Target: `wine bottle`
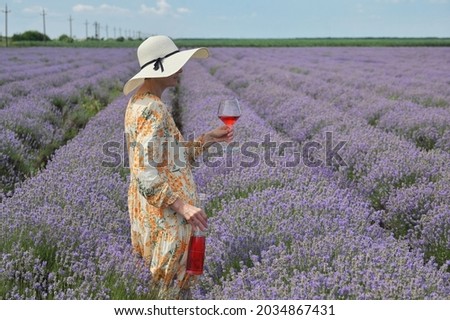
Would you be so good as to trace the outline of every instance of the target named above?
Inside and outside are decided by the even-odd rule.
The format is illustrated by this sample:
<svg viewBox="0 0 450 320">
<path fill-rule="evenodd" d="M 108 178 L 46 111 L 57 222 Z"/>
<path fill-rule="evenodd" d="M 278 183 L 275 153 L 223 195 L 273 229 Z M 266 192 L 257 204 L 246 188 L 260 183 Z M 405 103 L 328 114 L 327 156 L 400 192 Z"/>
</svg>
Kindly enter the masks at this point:
<svg viewBox="0 0 450 320">
<path fill-rule="evenodd" d="M 195 230 L 190 239 L 187 262 L 187 273 L 194 275 L 202 275 L 203 271 L 205 252 L 205 233 L 199 230 Z"/>
<path fill-rule="evenodd" d="M 187 263 L 187 273 L 194 275 L 201 275 L 203 272 L 204 263 L 205 255 L 205 243 L 206 245 L 205 233 L 199 229 L 196 229 L 191 236 L 189 245 Z M 204 209 L 204 205 L 205 195 L 201 194 L 199 196 L 201 202 L 200 206 Z"/>
</svg>

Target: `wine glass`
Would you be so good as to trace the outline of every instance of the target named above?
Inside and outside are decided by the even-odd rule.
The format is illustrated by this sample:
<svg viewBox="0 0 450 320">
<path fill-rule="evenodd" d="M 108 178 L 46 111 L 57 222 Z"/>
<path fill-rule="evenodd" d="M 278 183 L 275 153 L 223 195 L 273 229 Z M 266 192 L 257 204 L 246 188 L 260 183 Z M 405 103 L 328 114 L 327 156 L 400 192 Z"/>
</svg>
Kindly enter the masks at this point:
<svg viewBox="0 0 450 320">
<path fill-rule="evenodd" d="M 241 111 L 239 102 L 236 98 L 232 98 L 230 99 L 226 99 L 221 101 L 218 108 L 218 116 L 221 121 L 226 125 L 232 128 L 241 115 Z M 231 150 L 233 150 L 235 145 L 236 144 L 232 143 Z"/>
<path fill-rule="evenodd" d="M 225 125 L 232 127 L 239 118 L 241 116 L 241 112 L 239 102 L 236 98 L 232 99 L 226 99 L 221 101 L 219 105 L 218 112 L 218 117 L 223 121 Z"/>
</svg>

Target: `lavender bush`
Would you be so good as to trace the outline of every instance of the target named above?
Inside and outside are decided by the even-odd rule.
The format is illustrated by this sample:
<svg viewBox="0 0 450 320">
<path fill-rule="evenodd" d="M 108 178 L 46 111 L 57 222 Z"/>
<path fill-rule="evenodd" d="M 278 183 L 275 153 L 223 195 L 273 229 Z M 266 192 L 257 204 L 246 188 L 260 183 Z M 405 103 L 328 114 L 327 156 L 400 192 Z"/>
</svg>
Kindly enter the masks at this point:
<svg viewBox="0 0 450 320">
<path fill-rule="evenodd" d="M 121 98 L 108 106 L 107 110 L 98 114 L 78 136 L 65 146 L 58 150 L 46 169 L 36 176 L 25 181 L 12 197 L 7 199 L 0 205 L 1 219 L 1 248 L 2 256 L 0 266 L 0 291 L 2 299 L 127 299 L 151 297 L 151 289 L 148 285 L 150 277 L 149 272 L 131 252 L 126 197 L 128 184 L 126 178 L 120 174 L 119 167 L 113 168 L 102 165 L 106 159 L 102 147 L 106 141 L 122 141 L 123 131 L 117 124 L 122 122 L 127 99 Z"/>
<path fill-rule="evenodd" d="M 0 169 L 2 175 L 0 201 L 3 195 L 14 190 L 15 185 L 36 172 L 48 159 L 54 150 L 73 137 L 79 129 L 85 125 L 89 117 L 111 101 L 111 96 L 120 89 L 121 85 L 132 73 L 134 62 L 131 50 L 86 49 L 52 48 L 18 48 L 2 50 L 2 62 L 0 66 L 0 126 L 7 134 L 0 142 L 1 158 Z"/>
</svg>

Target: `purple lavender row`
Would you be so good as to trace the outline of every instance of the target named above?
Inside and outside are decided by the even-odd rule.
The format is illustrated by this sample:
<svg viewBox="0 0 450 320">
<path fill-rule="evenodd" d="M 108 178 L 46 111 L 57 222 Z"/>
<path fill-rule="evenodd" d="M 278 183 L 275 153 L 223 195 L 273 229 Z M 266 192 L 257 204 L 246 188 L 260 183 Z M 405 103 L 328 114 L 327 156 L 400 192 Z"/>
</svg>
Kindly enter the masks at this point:
<svg viewBox="0 0 450 320">
<path fill-rule="evenodd" d="M 449 275 L 431 263 L 424 263 L 423 257 L 418 251 L 409 249 L 408 242 L 394 239 L 376 223 L 381 219 L 381 213 L 372 209 L 368 201 L 349 188 L 343 188 L 338 179 L 328 168 L 311 168 L 301 165 L 290 168 L 281 165 L 293 155 L 289 153 L 285 157 L 280 156 L 276 165 L 272 167 L 262 162 L 256 166 L 244 167 L 241 162 L 247 160 L 242 154 L 232 155 L 232 162 L 227 164 L 225 159 L 218 167 L 211 168 L 211 162 L 202 162 L 195 172 L 201 191 L 207 193 L 209 200 L 206 207 L 210 215 L 206 273 L 195 293 L 197 299 L 364 299 L 441 298 L 450 296 L 450 288 L 447 283 Z M 221 98 L 232 96 L 233 92 L 211 75 L 208 69 L 202 69 L 196 61 L 194 67 L 186 66 L 183 75 L 181 104 L 186 108 L 183 114 L 185 136 L 206 131 L 219 124 L 216 115 L 216 107 Z M 286 137 L 279 134 L 254 112 L 256 106 L 244 98 L 243 105 L 243 115 L 235 126 L 237 132 L 236 141 L 261 143 L 266 134 L 271 134 L 273 142 L 282 143 Z M 265 156 L 260 143 L 254 150 L 260 160 Z M 427 279 L 419 285 L 420 279 Z"/>
<path fill-rule="evenodd" d="M 361 216 L 368 211 L 345 193 L 332 188 L 324 192 L 317 179 L 300 190 L 281 188 L 268 189 L 253 194 L 246 199 L 241 199 L 228 203 L 210 225 L 212 230 L 208 240 L 215 249 L 207 253 L 213 256 L 207 259 L 208 271 L 204 286 L 208 291 L 199 288 L 196 294 L 205 299 L 411 299 L 448 299 L 450 295 L 448 284 L 448 275 L 443 268 L 439 270 L 431 263 L 424 264 L 422 256 L 409 248 L 405 242 L 400 242 L 391 237 L 380 235 L 381 231 L 367 222 L 374 216 Z M 301 179 L 297 183 L 309 183 Z"/>
<path fill-rule="evenodd" d="M 2 60 L 0 66 L 0 85 L 8 84 L 15 81 L 19 81 L 40 76 L 46 76 L 50 74 L 69 71 L 86 67 L 95 68 L 95 65 L 105 67 L 112 66 L 121 61 L 119 58 L 125 58 L 126 61 L 131 61 L 135 53 L 132 49 L 110 50 L 104 49 L 68 48 L 56 48 L 34 47 L 32 48 L 3 48 L 0 52 L 2 56 Z M 106 60 L 101 58 L 108 54 L 109 60 Z"/>
<path fill-rule="evenodd" d="M 5 59 L 0 66 L 2 77 L 0 80 L 0 89 L 2 93 L 1 108 L 4 108 L 21 97 L 38 94 L 38 96 L 50 88 L 60 88 L 61 91 L 66 91 L 71 87 L 82 87 L 84 78 L 94 78 L 93 81 L 98 81 L 105 70 L 117 68 L 120 66 L 124 67 L 123 61 L 127 61 L 124 68 L 130 68 L 134 67 L 130 50 L 117 50 L 113 51 L 105 49 L 78 49 L 74 52 L 66 48 L 21 48 L 19 49 L 3 50 L 6 56 L 17 57 L 14 59 L 5 57 Z M 97 55 L 108 56 L 108 60 L 100 60 Z M 120 75 L 118 80 L 122 81 L 127 75 Z M 41 59 L 45 59 L 48 63 L 42 64 Z M 21 72 L 17 70 L 25 69 Z"/>
<path fill-rule="evenodd" d="M 267 73 L 270 78 L 277 77 L 281 80 L 288 78 L 303 80 L 304 85 L 310 76 L 321 82 L 339 82 L 341 87 L 352 87 L 359 90 L 364 89 L 369 89 L 388 98 L 404 97 L 417 102 L 421 99 L 430 108 L 436 101 L 436 107 L 449 105 L 450 92 L 448 90 L 448 85 L 445 80 L 450 70 L 447 62 L 450 52 L 449 48 L 271 48 L 258 50 L 258 61 L 269 69 L 273 67 L 279 70 L 277 74 Z M 230 56 L 237 59 L 232 64 L 248 65 L 253 59 L 254 54 L 252 50 L 243 48 L 237 53 L 230 55 L 226 48 L 214 56 L 223 61 L 231 61 Z M 331 89 L 324 90 L 320 87 L 316 87 L 316 94 L 322 95 Z M 290 83 L 295 86 L 298 81 Z M 290 74 L 282 73 L 290 70 Z M 445 103 L 439 99 L 447 100 Z M 311 85 L 310 90 L 315 90 Z"/>
<path fill-rule="evenodd" d="M 352 115 L 365 119 L 370 124 L 414 141 L 420 147 L 426 149 L 439 148 L 448 151 L 450 112 L 450 92 L 446 83 L 445 60 L 450 53 L 446 48 L 440 48 L 435 51 L 431 51 L 425 48 L 417 52 L 413 50 L 399 50 L 401 54 L 391 49 L 369 51 L 359 48 L 351 52 L 342 48 L 335 48 L 335 51 L 327 53 L 315 50 L 311 52 L 305 49 L 291 49 L 286 52 L 281 49 L 262 50 L 257 63 L 244 48 L 238 58 L 230 67 L 237 67 L 243 75 L 252 74 L 252 68 L 264 65 L 265 74 L 264 81 L 271 81 L 286 89 L 299 90 L 315 100 L 322 100 L 331 106 Z M 233 81 L 235 87 L 248 85 L 248 76 Z M 219 67 L 220 63 L 209 61 L 211 68 L 220 70 L 227 69 L 226 65 Z M 217 59 L 230 59 L 223 53 L 219 53 Z M 386 60 L 388 53 L 399 58 Z M 420 60 L 421 64 L 413 67 L 414 59 Z M 260 74 L 254 76 L 254 82 L 262 79 Z M 444 65 L 436 70 L 437 63 Z M 330 83 L 339 83 L 339 86 L 331 86 Z M 309 54 L 314 54 L 313 59 Z M 376 68 L 372 65 L 376 62 Z"/>
<path fill-rule="evenodd" d="M 111 104 L 90 121 L 83 131 L 67 144 L 58 150 L 45 169 L 37 175 L 25 181 L 12 197 L 0 204 L 0 226 L 2 234 L 0 268 L 0 281 L 6 290 L 2 290 L 2 299 L 131 299 L 152 297 L 148 285 L 150 278 L 147 268 L 132 254 L 129 239 L 129 226 L 126 197 L 128 184 L 124 168 L 122 148 L 112 149 L 122 157 L 120 163 L 110 163 L 115 160 L 106 154 L 102 148 L 107 142 L 120 145 L 123 143 L 123 129 L 122 125 L 127 98 L 123 97 Z"/>
<path fill-rule="evenodd" d="M 420 234 L 435 214 L 435 207 L 449 212 L 449 191 L 445 186 L 449 183 L 447 168 L 448 155 L 437 150 L 429 153 L 422 152 L 410 144 L 395 137 L 368 126 L 365 122 L 342 110 L 330 107 L 330 103 L 306 96 L 300 91 L 296 92 L 273 84 L 269 81 L 271 90 L 264 90 L 265 81 L 253 82 L 247 87 L 241 87 L 239 91 L 244 91 L 263 105 L 261 113 L 269 113 L 269 117 L 283 129 L 288 128 L 290 135 L 296 139 L 311 139 L 326 130 L 333 131 L 337 140 L 348 141 L 341 153 L 348 166 L 342 168 L 343 178 L 351 183 L 370 200 L 375 208 L 386 210 L 385 223 L 398 237 L 409 237 L 414 244 L 421 243 L 427 259 L 434 256 L 442 265 L 450 258 L 448 254 L 449 242 L 441 240 L 448 238 L 450 228 L 444 219 L 442 228 L 437 230 L 432 242 L 422 242 Z M 226 81 L 234 77 L 240 81 L 245 81 L 240 70 L 239 76 L 227 74 Z M 399 211 L 398 199 L 402 199 L 402 203 L 409 203 Z M 252 75 L 261 77 L 255 66 Z M 224 76 L 224 72 L 216 72 L 217 76 Z M 420 192 L 412 193 L 411 189 L 420 189 Z M 330 83 L 331 92 L 336 84 Z M 271 78 L 271 73 L 266 73 L 266 78 Z M 296 117 L 289 117 L 295 111 Z M 352 127 L 347 126 L 351 123 Z"/>
<path fill-rule="evenodd" d="M 0 80 L 1 85 L 15 81 L 25 80 L 30 77 L 34 77 L 40 75 L 46 75 L 52 72 L 56 72 L 61 71 L 63 67 L 68 67 L 73 65 L 74 55 L 71 59 L 69 56 L 73 51 L 72 49 L 64 51 L 66 49 L 58 50 L 60 54 L 56 55 L 55 56 L 53 48 L 34 47 L 32 48 L 4 48 L 0 50 L 2 56 Z M 81 61 L 89 57 L 80 54 Z"/>
<path fill-rule="evenodd" d="M 441 264 L 445 264 L 449 257 L 450 242 L 446 241 L 450 235 L 450 227 L 446 219 L 442 219 L 442 228 L 437 229 L 434 235 L 428 238 L 434 240 L 424 241 L 422 230 L 429 229 L 428 225 L 434 216 L 443 218 L 442 211 L 450 212 L 449 205 L 450 194 L 446 186 L 450 183 L 448 166 L 449 154 L 438 150 L 423 152 L 414 145 L 394 135 L 374 128 L 359 117 L 345 110 L 332 107 L 332 102 L 303 93 L 301 88 L 297 91 L 276 84 L 272 79 L 273 73 L 257 67 L 264 64 L 253 57 L 253 62 L 239 65 L 239 61 L 234 64 L 228 56 L 227 67 L 218 69 L 214 75 L 219 78 L 240 93 L 243 98 L 253 102 L 257 113 L 270 120 L 275 127 L 300 142 L 323 140 L 325 130 L 332 132 L 336 141 L 347 141 L 340 153 L 346 165 L 337 168 L 342 179 L 362 193 L 372 204 L 374 208 L 386 211 L 382 222 L 399 237 L 407 237 L 416 245 L 420 243 L 427 259 L 433 257 Z M 331 82 L 329 85 L 331 93 L 340 84 Z M 245 76 L 244 72 L 249 72 L 249 76 Z M 347 74 L 342 72 L 342 77 Z M 314 83 L 314 79 L 309 80 Z"/>
<path fill-rule="evenodd" d="M 283 99 L 288 100 L 292 99 L 293 104 L 295 104 L 295 98 L 297 98 L 298 102 L 302 102 L 305 104 L 307 109 L 310 105 L 315 108 L 317 105 L 316 100 L 310 99 L 303 99 L 305 98 L 301 92 L 296 92 L 285 90 L 281 87 L 275 87 L 278 89 L 278 93 L 284 92 L 284 96 L 281 98 L 280 96 L 276 97 L 273 94 L 270 101 L 269 99 L 269 105 L 273 99 Z M 325 105 L 320 105 L 320 107 L 324 107 L 324 111 L 325 113 L 328 106 L 329 111 L 327 112 L 332 113 L 332 116 L 338 119 L 343 119 L 341 118 L 346 117 L 345 121 L 350 120 L 352 123 L 360 125 L 360 121 L 357 119 L 353 119 L 352 114 L 347 115 L 347 113 L 339 112 L 342 110 L 335 110 L 334 108 L 330 108 L 329 104 Z M 260 88 L 253 86 L 252 89 L 254 90 L 246 90 L 249 92 L 261 92 L 261 90 L 255 90 L 260 89 L 265 85 L 261 82 Z M 274 125 L 282 125 L 282 121 L 286 114 L 281 114 L 283 115 L 277 118 L 278 122 Z M 288 123 L 290 124 L 285 125 L 290 128 L 291 124 L 295 125 L 295 123 Z M 438 114 L 433 118 L 438 118 L 441 116 Z M 267 94 L 263 99 L 268 99 Z M 234 75 L 230 74 L 227 76 L 231 77 Z M 287 111 L 288 114 L 290 112 L 289 107 Z M 325 125 L 329 122 L 324 121 Z M 311 110 L 307 110 L 308 114 Z M 333 87 L 329 89 L 332 91 Z M 242 77 L 238 78 L 242 80 Z M 277 93 L 276 89 L 274 93 Z M 276 100 L 275 103 L 279 103 Z M 269 78 L 271 75 L 269 73 Z"/>
<path fill-rule="evenodd" d="M 22 69 L 22 63 L 32 70 L 44 58 L 49 61 L 45 66 L 37 69 L 44 75 L 31 73 L 25 80 L 9 81 L 0 86 L 2 108 L 0 108 L 0 124 L 4 138 L 0 140 L 0 148 L 2 156 L 0 166 L 2 171 L 1 190 L 13 190 L 14 186 L 30 174 L 28 167 L 33 167 L 33 163 L 40 157 L 41 150 L 56 144 L 61 144 L 70 125 L 70 114 L 82 105 L 87 97 L 101 101 L 108 101 L 111 90 L 120 86 L 132 72 L 134 65 L 130 56 L 130 50 L 77 50 L 76 55 L 64 48 L 35 48 L 25 49 L 4 50 L 4 52 L 18 58 L 14 59 L 6 59 L 2 67 L 14 75 L 14 69 Z M 98 54 L 109 57 L 107 62 L 99 63 Z M 64 70 L 55 69 L 55 65 L 64 67 Z M 71 67 L 67 68 L 67 62 L 71 63 Z"/>
<path fill-rule="evenodd" d="M 17 103 L 17 101 L 37 94 L 50 88 L 61 88 L 73 86 L 72 82 L 79 82 L 80 79 L 87 78 L 97 75 L 105 69 L 94 63 L 79 68 L 60 70 L 54 70 L 45 75 L 39 73 L 35 75 L 30 74 L 26 79 L 14 81 L 10 81 L 2 86 L 0 88 L 3 93 L 2 102 L 3 109 L 8 107 L 12 104 Z"/>
</svg>

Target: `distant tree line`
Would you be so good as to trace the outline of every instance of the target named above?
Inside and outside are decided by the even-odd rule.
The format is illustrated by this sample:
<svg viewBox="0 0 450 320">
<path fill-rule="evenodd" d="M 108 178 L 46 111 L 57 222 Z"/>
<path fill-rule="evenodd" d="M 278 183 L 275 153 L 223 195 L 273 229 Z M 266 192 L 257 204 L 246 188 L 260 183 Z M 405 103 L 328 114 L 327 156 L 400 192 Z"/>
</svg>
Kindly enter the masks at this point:
<svg viewBox="0 0 450 320">
<path fill-rule="evenodd" d="M 40 32 L 36 31 L 26 31 L 26 32 L 19 34 L 14 34 L 11 39 L 14 41 L 50 41 L 50 38 L 46 35 Z"/>
<path fill-rule="evenodd" d="M 32 31 L 25 31 L 24 33 L 14 34 L 11 38 L 12 41 L 51 41 L 51 39 L 46 35 L 38 31 L 30 30 Z M 74 38 L 71 37 L 65 34 L 63 34 L 56 40 L 63 42 L 74 42 Z M 127 40 L 135 40 L 132 38 L 126 38 L 121 36 L 117 38 L 114 40 L 121 42 L 123 42 Z M 100 39 L 93 37 L 89 37 L 85 40 L 89 40 L 96 41 L 103 40 L 105 39 Z M 137 40 L 141 40 L 143 39 L 139 39 Z"/>
</svg>

